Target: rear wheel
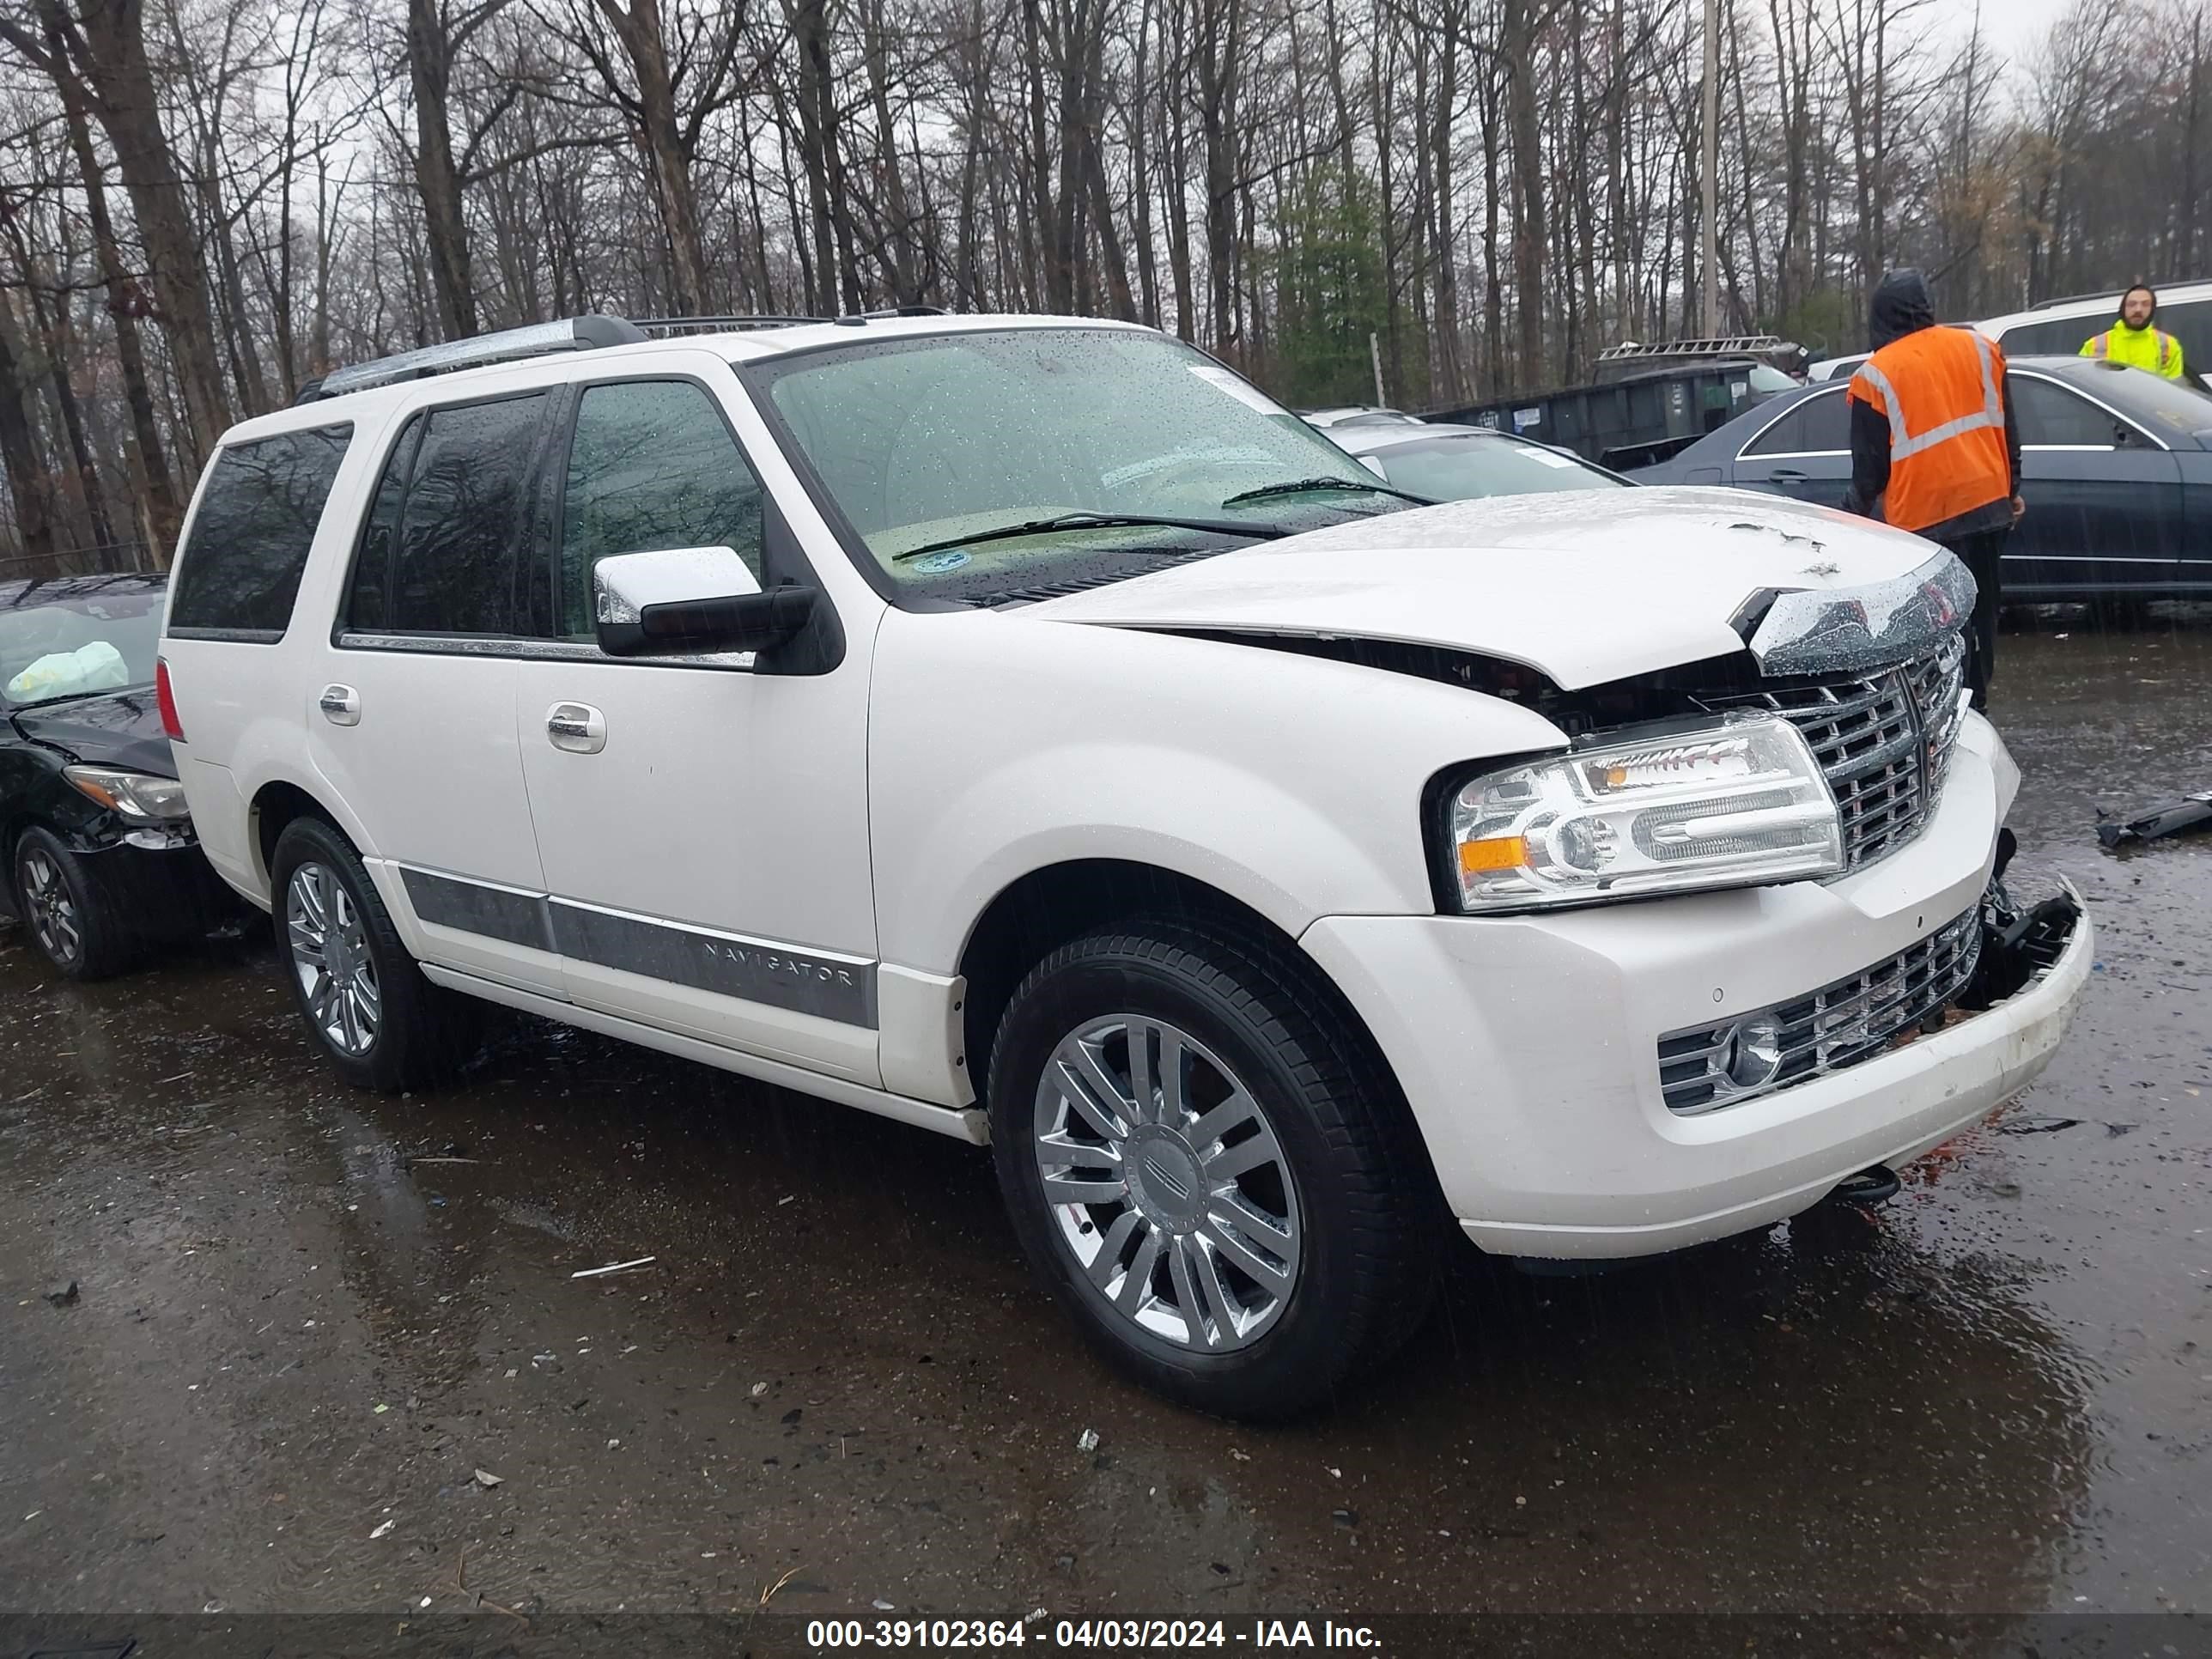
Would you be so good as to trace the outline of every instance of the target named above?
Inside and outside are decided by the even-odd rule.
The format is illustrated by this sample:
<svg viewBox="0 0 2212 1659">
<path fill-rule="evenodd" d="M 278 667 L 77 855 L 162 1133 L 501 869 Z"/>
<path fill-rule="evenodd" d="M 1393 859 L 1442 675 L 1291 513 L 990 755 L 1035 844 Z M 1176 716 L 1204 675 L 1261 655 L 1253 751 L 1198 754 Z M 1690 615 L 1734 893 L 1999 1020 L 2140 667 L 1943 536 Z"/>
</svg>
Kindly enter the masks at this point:
<svg viewBox="0 0 2212 1659">
<path fill-rule="evenodd" d="M 473 1008 L 463 999 L 431 984 L 406 950 L 358 854 L 338 832 L 319 819 L 300 818 L 287 825 L 277 840 L 272 863 L 276 940 L 299 1009 L 327 1060 L 350 1083 L 389 1092 L 421 1086 L 455 1070 L 474 1046 Z"/>
<path fill-rule="evenodd" d="M 56 969 L 73 979 L 88 981 L 112 976 L 130 966 L 137 954 L 137 942 L 104 899 L 83 860 L 46 830 L 35 828 L 24 832 L 14 851 L 14 878 L 19 912 L 36 947 Z"/>
<path fill-rule="evenodd" d="M 1155 1389 L 1200 1409 L 1260 1419 L 1291 1416 L 1334 1395 L 1359 1368 L 1388 1356 L 1427 1308 L 1437 1260 L 1432 1179 L 1407 1114 L 1369 1045 L 1304 974 L 1255 939 L 1165 921 L 1087 938 L 1060 950 L 1033 970 L 1010 1003 L 993 1056 L 990 1091 L 994 1153 L 1003 1194 L 1031 1264 L 1109 1360 Z"/>
</svg>

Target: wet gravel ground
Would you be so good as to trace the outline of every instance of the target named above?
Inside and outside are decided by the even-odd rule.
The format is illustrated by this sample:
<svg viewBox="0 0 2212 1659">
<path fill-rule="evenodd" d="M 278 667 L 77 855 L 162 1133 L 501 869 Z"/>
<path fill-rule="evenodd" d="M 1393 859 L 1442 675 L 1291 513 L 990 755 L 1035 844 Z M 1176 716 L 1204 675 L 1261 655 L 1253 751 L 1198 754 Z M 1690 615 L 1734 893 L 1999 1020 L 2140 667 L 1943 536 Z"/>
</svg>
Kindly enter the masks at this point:
<svg viewBox="0 0 2212 1659">
<path fill-rule="evenodd" d="M 790 1613 L 1249 1613 L 1256 1609 L 2212 1610 L 2212 836 L 2115 858 L 2096 846 L 2092 814 L 2212 785 L 2212 625 L 2159 623 L 2130 635 L 2050 617 L 2006 641 L 1996 713 L 2023 769 L 2021 886 L 2059 868 L 2087 893 L 2101 929 L 2100 969 L 2072 1040 L 2032 1094 L 1920 1165 L 1871 1223 L 1837 1215 L 1597 1278 L 1533 1279 L 1472 1256 L 1406 1359 L 1329 1417 L 1263 1431 L 1185 1415 L 1106 1376 L 1024 1276 L 982 1152 L 578 1033 L 511 1024 L 459 1090 L 390 1100 L 336 1087 L 312 1059 L 258 940 L 216 945 L 114 984 L 66 987 L 0 931 L 0 1606 L 64 1612 L 504 1608 L 704 1612 L 772 1604 Z M 649 1255 L 648 1269 L 579 1281 L 576 1269 Z"/>
</svg>

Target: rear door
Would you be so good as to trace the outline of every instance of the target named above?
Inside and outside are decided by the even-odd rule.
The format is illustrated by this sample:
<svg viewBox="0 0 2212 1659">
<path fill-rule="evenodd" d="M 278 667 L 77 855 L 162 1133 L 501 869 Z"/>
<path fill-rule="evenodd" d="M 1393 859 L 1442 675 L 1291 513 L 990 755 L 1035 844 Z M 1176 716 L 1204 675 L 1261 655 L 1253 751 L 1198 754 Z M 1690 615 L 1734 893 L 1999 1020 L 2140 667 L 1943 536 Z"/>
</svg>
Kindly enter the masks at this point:
<svg viewBox="0 0 2212 1659">
<path fill-rule="evenodd" d="M 1851 471 L 1845 385 L 1830 386 L 1800 399 L 1753 434 L 1733 463 L 1734 484 L 1832 507 L 1842 507 L 1850 487 Z"/>
<path fill-rule="evenodd" d="M 338 621 L 306 710 L 312 758 L 362 823 L 370 871 L 417 955 L 460 971 L 556 996 L 562 985 L 544 919 L 543 877 L 517 739 L 519 652 L 550 635 L 550 514 L 545 469 L 555 395 L 542 390 L 434 407 L 409 418 L 392 442 L 357 550 Z"/>
<path fill-rule="evenodd" d="M 2182 504 L 2180 467 L 2164 443 L 2111 407 L 2036 371 L 2014 369 L 2006 380 L 2021 437 L 2023 517 L 2008 542 L 2004 560 L 2007 597 L 2052 598 L 2157 593 L 2178 580 Z"/>
</svg>

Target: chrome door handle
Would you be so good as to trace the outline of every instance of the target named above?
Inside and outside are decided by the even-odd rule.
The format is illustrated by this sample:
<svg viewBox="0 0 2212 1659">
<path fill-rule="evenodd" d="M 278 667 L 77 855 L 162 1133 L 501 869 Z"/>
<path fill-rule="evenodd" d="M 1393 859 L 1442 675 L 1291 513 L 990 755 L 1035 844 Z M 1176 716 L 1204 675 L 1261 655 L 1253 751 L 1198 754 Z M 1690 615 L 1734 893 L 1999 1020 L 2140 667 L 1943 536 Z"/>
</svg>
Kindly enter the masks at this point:
<svg viewBox="0 0 2212 1659">
<path fill-rule="evenodd" d="M 331 724 L 346 726 L 358 726 L 361 719 L 361 700 L 358 691 L 349 686 L 334 684 L 326 687 L 320 695 L 318 704 L 325 717 Z"/>
<path fill-rule="evenodd" d="M 551 745 L 568 753 L 592 754 L 602 751 L 606 744 L 607 729 L 605 719 L 601 711 L 585 704 L 560 702 L 549 709 L 546 725 Z"/>
</svg>

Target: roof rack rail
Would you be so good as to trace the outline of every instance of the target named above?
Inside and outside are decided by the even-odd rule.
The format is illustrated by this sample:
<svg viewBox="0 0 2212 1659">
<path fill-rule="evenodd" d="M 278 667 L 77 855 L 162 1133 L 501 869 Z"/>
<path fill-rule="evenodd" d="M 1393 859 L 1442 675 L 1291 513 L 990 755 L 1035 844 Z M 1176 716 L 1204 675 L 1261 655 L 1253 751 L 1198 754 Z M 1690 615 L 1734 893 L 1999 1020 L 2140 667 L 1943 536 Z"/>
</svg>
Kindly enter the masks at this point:
<svg viewBox="0 0 2212 1659">
<path fill-rule="evenodd" d="M 2080 294 L 2054 296 L 2034 303 L 2027 308 L 2031 311 L 2040 311 L 2062 306 L 2094 301 L 2112 301 L 2115 302 L 2122 296 L 2122 290 L 2109 289 Z"/>
<path fill-rule="evenodd" d="M 337 368 L 302 387 L 295 403 L 318 401 L 372 387 L 464 369 L 530 358 L 559 351 L 596 349 L 645 342 L 649 337 L 635 325 L 621 318 L 599 314 L 586 315 L 480 335 Z"/>
<path fill-rule="evenodd" d="M 597 313 L 483 334 L 337 368 L 301 386 L 294 400 L 295 406 L 413 379 L 534 357 L 560 351 L 599 349 L 690 334 L 780 327 L 836 324 L 859 326 L 876 319 L 945 314 L 941 307 L 914 304 L 836 318 L 768 314 L 699 315 L 631 319 Z"/>
<path fill-rule="evenodd" d="M 687 334 L 807 325 L 862 325 L 869 321 L 897 318 L 946 314 L 943 307 L 924 305 L 906 305 L 832 317 L 799 314 L 746 313 L 678 316 L 632 319 L 635 325 L 655 338 Z"/>
<path fill-rule="evenodd" d="M 652 318 L 631 319 L 634 326 L 643 331 L 647 337 L 661 337 L 685 334 L 827 324 L 836 319 L 819 316 L 764 314 L 711 314 Z"/>
</svg>

